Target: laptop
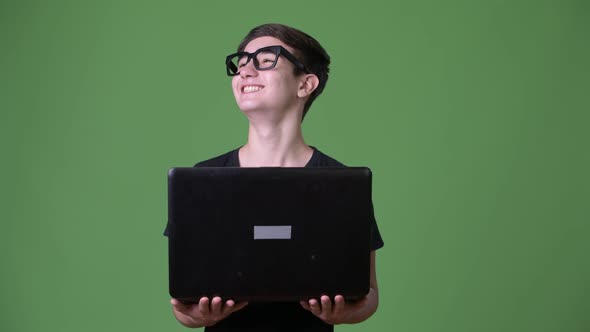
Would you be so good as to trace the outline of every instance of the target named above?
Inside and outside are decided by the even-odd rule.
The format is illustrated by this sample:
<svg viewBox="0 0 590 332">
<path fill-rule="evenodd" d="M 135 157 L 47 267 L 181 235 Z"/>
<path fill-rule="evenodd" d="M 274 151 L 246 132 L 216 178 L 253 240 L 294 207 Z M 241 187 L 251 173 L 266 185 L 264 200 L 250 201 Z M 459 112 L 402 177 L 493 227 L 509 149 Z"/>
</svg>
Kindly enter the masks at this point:
<svg viewBox="0 0 590 332">
<path fill-rule="evenodd" d="M 297 301 L 325 295 L 334 296 L 339 294 L 352 300 L 362 297 L 368 293 L 370 276 L 370 221 L 372 216 L 371 197 L 371 170 L 365 167 L 331 168 L 261 168 L 179 167 L 168 171 L 169 255 L 169 290 L 171 296 L 185 302 L 197 302 L 203 296 L 242 301 Z"/>
</svg>

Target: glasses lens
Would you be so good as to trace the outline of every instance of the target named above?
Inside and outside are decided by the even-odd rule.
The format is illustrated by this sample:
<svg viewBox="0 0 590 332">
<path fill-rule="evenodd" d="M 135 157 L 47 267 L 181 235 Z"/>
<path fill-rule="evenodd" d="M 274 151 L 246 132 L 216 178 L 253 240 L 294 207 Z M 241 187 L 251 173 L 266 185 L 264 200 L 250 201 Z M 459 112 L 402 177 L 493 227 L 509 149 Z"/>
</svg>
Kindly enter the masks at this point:
<svg viewBox="0 0 590 332">
<path fill-rule="evenodd" d="M 261 70 L 272 69 L 276 64 L 279 55 L 279 51 L 273 48 L 268 49 L 264 48 L 255 53 L 254 65 L 257 70 Z M 229 75 L 237 75 L 243 67 L 247 65 L 251 59 L 251 57 L 254 55 L 244 52 L 233 55 L 227 58 L 227 62 L 226 64 Z"/>
<path fill-rule="evenodd" d="M 269 69 L 274 67 L 278 58 L 278 54 L 272 50 L 264 50 L 266 51 L 262 51 L 257 54 L 256 58 L 258 65 L 258 69 Z"/>
<path fill-rule="evenodd" d="M 247 60 L 247 56 L 241 55 L 235 55 L 228 59 L 227 64 L 228 72 L 233 75 L 237 74 L 239 71 L 240 65 L 244 65 L 245 64 Z"/>
</svg>

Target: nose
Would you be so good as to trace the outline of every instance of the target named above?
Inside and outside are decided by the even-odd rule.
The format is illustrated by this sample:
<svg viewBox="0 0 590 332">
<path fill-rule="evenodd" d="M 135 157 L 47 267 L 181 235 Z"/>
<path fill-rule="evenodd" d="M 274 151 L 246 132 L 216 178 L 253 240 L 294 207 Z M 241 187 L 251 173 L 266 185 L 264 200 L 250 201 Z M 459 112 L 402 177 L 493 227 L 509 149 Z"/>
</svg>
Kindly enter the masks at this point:
<svg viewBox="0 0 590 332">
<path fill-rule="evenodd" d="M 254 61 L 252 60 L 245 65 L 241 68 L 239 73 L 242 78 L 250 77 L 254 77 L 258 75 L 258 72 L 254 66 Z"/>
</svg>

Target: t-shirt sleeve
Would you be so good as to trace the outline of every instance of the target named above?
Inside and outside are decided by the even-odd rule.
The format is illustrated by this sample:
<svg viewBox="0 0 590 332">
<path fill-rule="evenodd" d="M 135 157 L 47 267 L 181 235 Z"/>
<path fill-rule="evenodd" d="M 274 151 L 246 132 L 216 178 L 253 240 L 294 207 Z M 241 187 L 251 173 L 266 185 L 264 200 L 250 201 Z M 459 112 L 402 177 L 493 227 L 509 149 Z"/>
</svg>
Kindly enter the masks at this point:
<svg viewBox="0 0 590 332">
<path fill-rule="evenodd" d="M 370 247 L 371 251 L 374 251 L 379 249 L 383 247 L 384 243 L 380 234 L 374 214 L 373 204 L 371 202 L 371 217 L 370 238 Z"/>
<path fill-rule="evenodd" d="M 167 221 L 165 229 L 163 235 L 167 237 L 170 235 L 170 227 L 171 229 L 170 223 L 171 222 Z"/>
</svg>

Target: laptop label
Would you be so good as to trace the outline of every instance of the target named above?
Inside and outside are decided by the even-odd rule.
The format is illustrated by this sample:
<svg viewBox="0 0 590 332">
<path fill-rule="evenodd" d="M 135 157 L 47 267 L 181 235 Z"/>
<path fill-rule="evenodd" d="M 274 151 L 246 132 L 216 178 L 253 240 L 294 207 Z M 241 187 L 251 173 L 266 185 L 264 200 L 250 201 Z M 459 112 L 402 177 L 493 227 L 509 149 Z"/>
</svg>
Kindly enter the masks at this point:
<svg viewBox="0 0 590 332">
<path fill-rule="evenodd" d="M 254 226 L 254 240 L 282 239 L 291 239 L 291 230 L 292 226 Z"/>
</svg>

